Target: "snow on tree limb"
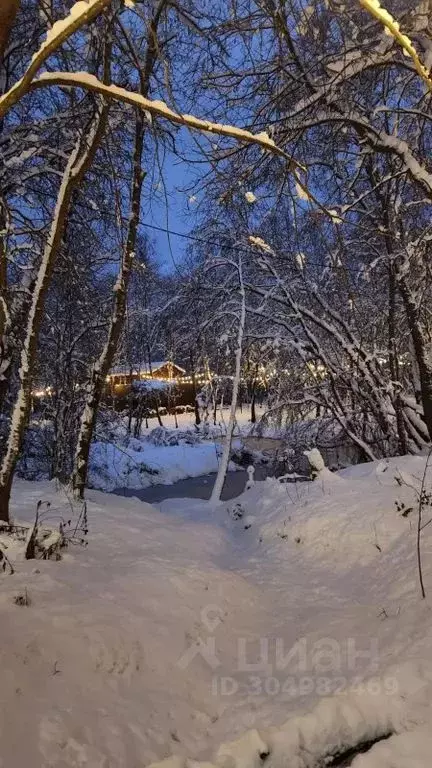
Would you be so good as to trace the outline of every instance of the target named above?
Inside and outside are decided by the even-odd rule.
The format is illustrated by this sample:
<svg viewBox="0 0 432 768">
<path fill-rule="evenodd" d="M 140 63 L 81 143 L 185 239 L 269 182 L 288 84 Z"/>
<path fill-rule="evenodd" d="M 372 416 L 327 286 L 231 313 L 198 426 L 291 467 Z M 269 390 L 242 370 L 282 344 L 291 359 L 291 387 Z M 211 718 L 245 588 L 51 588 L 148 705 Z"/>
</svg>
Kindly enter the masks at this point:
<svg viewBox="0 0 432 768">
<path fill-rule="evenodd" d="M 396 136 L 385 131 L 369 122 L 359 113 L 352 109 L 348 113 L 341 115 L 340 113 L 327 110 L 316 111 L 312 119 L 303 121 L 303 130 L 321 124 L 334 122 L 350 124 L 363 138 L 367 138 L 368 143 L 376 150 L 397 155 L 403 163 L 405 172 L 409 174 L 413 180 L 417 181 L 430 196 L 432 192 L 432 174 L 416 158 L 406 140 L 401 139 Z M 326 210 L 326 214 L 334 218 L 335 211 Z M 340 212 L 346 212 L 346 208 Z M 335 215 L 340 218 L 339 214 Z"/>
<path fill-rule="evenodd" d="M 69 73 L 65 72 L 44 72 L 30 86 L 34 88 L 52 85 L 67 87 L 78 87 L 96 92 L 108 98 L 113 98 L 140 108 L 151 115 L 167 119 L 171 122 L 191 129 L 231 138 L 243 143 L 258 145 L 263 150 L 282 158 L 287 162 L 288 168 L 294 175 L 296 185 L 310 202 L 315 204 L 324 214 L 334 221 L 334 212 L 330 212 L 315 196 L 299 176 L 298 171 L 306 172 L 306 168 L 298 162 L 289 154 L 275 143 L 266 132 L 254 133 L 230 124 L 217 123 L 191 115 L 179 113 L 173 110 L 163 101 L 149 99 L 138 93 L 130 91 L 114 84 L 106 85 L 93 75 L 86 72 Z"/>
<path fill-rule="evenodd" d="M 91 74 L 84 72 L 69 73 L 65 72 L 44 72 L 32 83 L 31 88 L 53 85 L 78 87 L 99 93 L 108 98 L 113 98 L 145 110 L 153 116 L 158 116 L 166 119 L 173 123 L 189 128 L 235 139 L 250 144 L 254 144 L 286 160 L 290 167 L 305 169 L 280 147 L 264 132 L 255 134 L 247 130 L 231 125 L 216 123 L 191 115 L 178 113 L 170 108 L 165 102 L 146 98 L 140 94 L 115 85 L 106 85 Z"/>
<path fill-rule="evenodd" d="M 4 116 L 8 111 L 28 90 L 34 77 L 51 54 L 76 31 L 99 15 L 104 9 L 110 6 L 112 0 L 79 0 L 72 7 L 67 17 L 58 21 L 48 30 L 46 38 L 38 50 L 33 56 L 30 64 L 22 78 L 15 83 L 0 99 L 0 119 Z"/>
<path fill-rule="evenodd" d="M 359 0 L 360 4 L 372 15 L 382 23 L 388 32 L 401 46 L 404 51 L 413 61 L 417 72 L 427 85 L 430 90 L 432 90 L 432 79 L 428 70 L 422 63 L 414 45 L 408 36 L 401 32 L 399 22 L 393 18 L 391 14 L 380 4 L 379 0 Z"/>
</svg>

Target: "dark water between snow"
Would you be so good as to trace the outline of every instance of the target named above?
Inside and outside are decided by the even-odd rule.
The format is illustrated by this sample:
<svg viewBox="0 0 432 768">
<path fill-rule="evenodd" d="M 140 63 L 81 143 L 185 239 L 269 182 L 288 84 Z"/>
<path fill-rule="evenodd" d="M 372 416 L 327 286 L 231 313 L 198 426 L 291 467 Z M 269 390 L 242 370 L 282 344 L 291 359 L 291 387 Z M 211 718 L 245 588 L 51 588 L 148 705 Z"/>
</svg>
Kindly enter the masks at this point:
<svg viewBox="0 0 432 768">
<path fill-rule="evenodd" d="M 205 475 L 180 480 L 171 485 L 156 485 L 141 489 L 118 488 L 113 492 L 119 495 L 136 498 L 149 503 L 158 503 L 170 498 L 195 498 L 209 500 L 216 476 L 216 472 Z M 248 478 L 246 470 L 228 471 L 222 494 L 222 500 L 226 501 L 238 497 L 244 490 Z M 261 480 L 266 479 L 266 467 L 255 467 L 255 480 Z"/>
</svg>

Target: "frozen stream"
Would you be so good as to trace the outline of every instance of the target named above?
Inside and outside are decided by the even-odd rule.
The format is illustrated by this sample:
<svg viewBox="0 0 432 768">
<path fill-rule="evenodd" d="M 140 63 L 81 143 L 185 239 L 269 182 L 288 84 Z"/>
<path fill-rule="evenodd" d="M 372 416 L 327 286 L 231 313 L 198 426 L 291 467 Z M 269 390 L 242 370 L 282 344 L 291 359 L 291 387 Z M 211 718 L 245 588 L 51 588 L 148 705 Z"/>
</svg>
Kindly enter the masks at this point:
<svg viewBox="0 0 432 768">
<path fill-rule="evenodd" d="M 135 497 L 149 503 L 158 503 L 170 498 L 188 498 L 209 499 L 216 476 L 216 472 L 196 477 L 186 478 L 170 485 L 156 485 L 141 489 L 120 488 L 113 491 L 117 494 L 129 497 Z M 242 470 L 228 472 L 222 494 L 222 500 L 229 500 L 241 494 L 244 490 L 247 479 L 247 472 Z M 265 478 L 266 472 L 266 467 L 255 467 L 255 479 L 261 480 Z"/>
<path fill-rule="evenodd" d="M 114 493 L 128 497 L 135 497 L 149 503 L 158 503 L 167 499 L 178 498 L 184 498 L 209 499 L 216 476 L 216 472 L 180 480 L 170 485 L 158 484 L 141 489 L 117 488 Z M 245 468 L 227 472 L 227 474 L 222 494 L 222 500 L 227 501 L 240 495 L 244 490 L 248 477 Z M 247 437 L 242 440 L 244 446 L 252 450 L 264 451 L 269 454 L 276 454 L 282 444 L 281 440 L 265 438 Z M 262 465 L 255 466 L 255 480 L 263 480 L 273 472 L 271 466 Z"/>
</svg>

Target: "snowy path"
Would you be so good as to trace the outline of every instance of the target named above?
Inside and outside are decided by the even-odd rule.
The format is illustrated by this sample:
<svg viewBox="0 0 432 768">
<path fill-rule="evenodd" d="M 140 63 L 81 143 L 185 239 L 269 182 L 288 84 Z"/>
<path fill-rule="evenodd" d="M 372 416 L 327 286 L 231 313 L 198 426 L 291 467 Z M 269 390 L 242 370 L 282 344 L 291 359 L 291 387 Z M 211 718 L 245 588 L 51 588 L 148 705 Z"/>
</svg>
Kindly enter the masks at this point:
<svg viewBox="0 0 432 768">
<path fill-rule="evenodd" d="M 415 665 L 403 680 L 391 665 L 426 659 L 423 675 L 430 675 L 432 624 L 429 603 L 418 600 L 412 530 L 409 522 L 395 512 L 394 500 L 410 493 L 395 484 L 393 467 L 386 472 L 372 465 L 312 484 L 284 487 L 274 481 L 258 484 L 240 498 L 241 510 L 231 501 L 212 511 L 201 501 L 165 501 L 161 512 L 139 501 L 89 491 L 90 542 L 88 549 L 69 548 L 62 562 L 19 562 L 14 576 L 1 579 L 0 606 L 0 708 L 1 768 L 56 766 L 133 767 L 174 754 L 209 759 L 220 743 L 237 737 L 252 726 L 264 734 L 269 726 L 283 724 L 292 713 L 311 710 L 325 695 L 340 693 L 349 710 L 348 686 L 360 676 L 372 677 L 375 687 L 365 715 L 351 716 L 353 736 L 370 736 L 378 722 L 403 717 L 403 728 L 416 725 L 424 714 L 424 703 L 413 704 L 408 715 L 401 713 L 400 685 L 413 685 L 417 696 Z M 39 498 L 59 500 L 49 484 L 16 483 L 14 499 L 16 516 L 31 519 Z M 220 756 L 217 762 L 226 768 L 251 768 L 260 762 L 249 736 L 233 763 Z M 287 728 L 269 736 L 274 767 L 286 752 Z M 428 528 L 425 543 L 426 582 L 432 592 L 431 541 Z M 13 598 L 26 587 L 31 600 L 30 607 L 15 606 Z M 421 472 L 421 459 L 403 460 L 405 471 Z M 365 766 L 425 766 L 430 763 L 381 762 Z M 343 724 L 344 717 L 333 703 L 326 709 L 337 719 Z M 324 737 L 319 727 L 309 754 Z M 315 762 L 291 762 L 291 766 L 316 766 Z M 339 735 L 333 731 L 326 736 L 329 744 Z"/>
</svg>

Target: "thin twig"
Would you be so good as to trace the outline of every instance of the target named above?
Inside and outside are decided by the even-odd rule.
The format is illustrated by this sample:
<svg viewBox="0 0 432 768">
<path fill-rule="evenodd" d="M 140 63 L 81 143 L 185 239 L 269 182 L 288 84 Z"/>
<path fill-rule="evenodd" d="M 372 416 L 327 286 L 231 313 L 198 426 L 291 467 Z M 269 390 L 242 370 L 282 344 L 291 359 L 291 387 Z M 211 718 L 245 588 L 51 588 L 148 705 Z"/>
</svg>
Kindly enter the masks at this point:
<svg viewBox="0 0 432 768">
<path fill-rule="evenodd" d="M 424 585 L 422 568 L 421 549 L 422 514 L 424 493 L 427 471 L 432 452 L 432 447 L 428 453 L 423 474 L 420 493 L 418 508 L 417 540 L 417 558 L 419 580 L 422 596 L 424 600 L 426 596 Z"/>
</svg>

